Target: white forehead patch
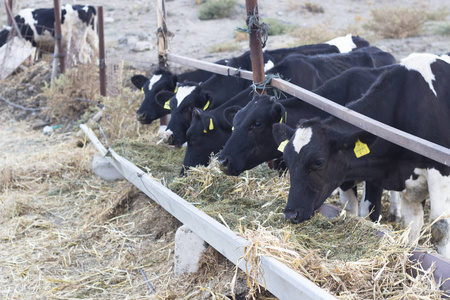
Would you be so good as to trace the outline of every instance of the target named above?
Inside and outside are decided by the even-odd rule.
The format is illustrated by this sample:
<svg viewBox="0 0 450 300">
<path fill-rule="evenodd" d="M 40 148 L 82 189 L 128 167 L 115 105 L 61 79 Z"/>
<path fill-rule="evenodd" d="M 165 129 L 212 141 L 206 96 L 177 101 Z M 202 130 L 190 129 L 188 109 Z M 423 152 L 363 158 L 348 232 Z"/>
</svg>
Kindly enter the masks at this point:
<svg viewBox="0 0 450 300">
<path fill-rule="evenodd" d="M 424 79 L 428 84 L 432 92 L 437 96 L 437 94 L 432 83 L 433 80 L 435 80 L 435 77 L 431 69 L 431 64 L 436 61 L 439 57 L 435 55 L 426 53 L 412 53 L 407 57 L 401 60 L 400 64 L 404 66 L 407 70 L 414 70 L 420 73 Z"/>
<path fill-rule="evenodd" d="M 338 37 L 331 40 L 327 42 L 324 42 L 327 44 L 336 46 L 339 49 L 340 53 L 346 53 L 350 52 L 355 48 L 357 47 L 353 41 L 352 39 L 352 35 L 350 34 L 345 35 L 347 36 L 342 37 Z"/>
<path fill-rule="evenodd" d="M 181 104 L 184 99 L 197 87 L 195 86 L 180 86 L 182 87 L 178 87 L 178 90 L 176 94 L 177 103 L 177 107 Z"/>
<path fill-rule="evenodd" d="M 312 129 L 309 127 L 305 128 L 301 128 L 297 129 L 293 138 L 293 142 L 292 143 L 296 152 L 299 153 L 303 147 L 307 145 L 310 141 L 312 136 Z"/>
<path fill-rule="evenodd" d="M 151 79 L 150 80 L 148 88 L 149 92 L 150 91 L 155 83 L 156 83 L 161 79 L 162 75 L 160 74 L 158 75 L 153 75 Z"/>
<path fill-rule="evenodd" d="M 274 63 L 270 60 L 264 65 L 264 72 L 266 72 L 274 67 Z"/>
<path fill-rule="evenodd" d="M 32 13 L 33 9 L 27 8 L 29 9 L 24 9 L 19 11 L 19 16 L 24 19 L 24 23 L 29 25 L 31 28 L 35 37 L 36 37 L 37 33 L 35 26 L 36 23 L 37 25 L 37 20 L 34 19 Z"/>
</svg>

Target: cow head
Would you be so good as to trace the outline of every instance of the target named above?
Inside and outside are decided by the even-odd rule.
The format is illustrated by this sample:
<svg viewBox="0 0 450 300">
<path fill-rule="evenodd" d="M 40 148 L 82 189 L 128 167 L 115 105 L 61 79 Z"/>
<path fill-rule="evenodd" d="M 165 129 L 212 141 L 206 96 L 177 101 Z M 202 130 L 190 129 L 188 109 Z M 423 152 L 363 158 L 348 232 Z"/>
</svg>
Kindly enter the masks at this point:
<svg viewBox="0 0 450 300">
<path fill-rule="evenodd" d="M 349 148 L 338 132 L 330 129 L 322 124 L 318 119 L 309 120 L 301 122 L 298 129 L 294 130 L 283 124 L 274 124 L 273 129 L 273 135 L 279 146 L 280 151 L 283 151 L 283 157 L 289 167 L 291 185 L 287 204 L 284 210 L 286 220 L 296 223 L 309 219 L 335 189 L 342 184 L 349 167 L 347 160 L 344 154 L 346 148 Z"/>
<path fill-rule="evenodd" d="M 136 112 L 136 117 L 139 122 L 143 124 L 149 124 L 153 121 L 162 117 L 170 113 L 170 110 L 158 103 L 167 101 L 174 95 L 174 91 L 178 80 L 177 77 L 167 70 L 161 69 L 157 69 L 150 79 L 142 75 L 136 75 L 131 78 L 132 83 L 144 93 L 144 99 L 140 107 Z"/>
<path fill-rule="evenodd" d="M 186 142 L 186 133 L 189 127 L 192 118 L 192 114 L 195 108 L 199 108 L 205 110 L 210 107 L 212 98 L 209 92 L 203 90 L 200 83 L 188 82 L 178 84 L 177 92 L 170 100 L 171 118 L 167 127 L 169 134 L 168 141 L 170 145 L 180 146 Z"/>
<path fill-rule="evenodd" d="M 286 116 L 284 107 L 273 97 L 265 96 L 257 96 L 238 112 L 232 107 L 224 111 L 227 119 L 231 121 L 233 125 L 233 132 L 230 138 L 225 145 L 219 156 L 219 160 L 223 172 L 229 175 L 238 175 L 242 172 L 250 169 L 264 162 L 281 156 L 282 153 L 277 150 L 278 146 L 272 134 L 272 128 L 273 124 L 281 122 L 286 122 Z"/>
<path fill-rule="evenodd" d="M 210 155 L 218 153 L 226 142 L 231 133 L 231 127 L 223 119 L 216 117 L 213 113 L 207 112 L 197 108 L 195 108 L 192 114 L 192 118 L 190 126 L 186 134 L 187 142 L 187 146 L 183 164 L 183 168 L 182 172 L 190 167 L 198 165 L 208 165 L 209 161 Z"/>
</svg>

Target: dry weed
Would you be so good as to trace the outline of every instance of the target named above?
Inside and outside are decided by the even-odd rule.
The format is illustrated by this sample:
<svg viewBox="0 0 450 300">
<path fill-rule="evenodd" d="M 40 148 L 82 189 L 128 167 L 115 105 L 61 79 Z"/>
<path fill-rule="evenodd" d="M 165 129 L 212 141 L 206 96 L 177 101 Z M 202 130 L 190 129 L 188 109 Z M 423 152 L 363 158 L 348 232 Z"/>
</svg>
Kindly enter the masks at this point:
<svg viewBox="0 0 450 300">
<path fill-rule="evenodd" d="M 424 14 L 424 7 L 420 6 L 405 7 L 386 5 L 388 6 L 378 9 L 371 10 L 371 20 L 364 24 L 364 28 L 374 31 L 375 33 L 383 38 L 404 38 L 419 35 L 426 20 L 426 14 Z"/>
</svg>

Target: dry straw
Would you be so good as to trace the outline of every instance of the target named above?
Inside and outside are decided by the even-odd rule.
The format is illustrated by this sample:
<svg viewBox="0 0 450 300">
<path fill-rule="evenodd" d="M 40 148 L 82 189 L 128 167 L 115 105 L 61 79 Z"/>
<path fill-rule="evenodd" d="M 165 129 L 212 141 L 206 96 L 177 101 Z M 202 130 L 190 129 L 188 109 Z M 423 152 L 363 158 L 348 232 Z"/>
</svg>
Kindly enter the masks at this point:
<svg viewBox="0 0 450 300">
<path fill-rule="evenodd" d="M 263 281 L 264 274 L 259 274 L 259 260 L 262 255 L 273 256 L 338 297 L 344 299 L 436 299 L 442 295 L 434 281 L 431 270 L 422 270 L 408 261 L 411 250 L 406 243 L 407 231 L 395 231 L 388 225 L 378 225 L 344 215 L 332 220 L 317 215 L 309 221 L 296 225 L 285 224 L 281 213 L 289 191 L 289 177 L 281 177 L 263 165 L 236 178 L 222 175 L 214 158 L 209 167 L 192 168 L 186 177 L 178 177 L 184 150 L 155 144 L 161 138 L 155 134 L 157 124 L 147 127 L 139 125 L 134 118 L 134 112 L 142 97 L 139 91 L 124 85 L 118 87 L 113 96 L 100 99 L 105 106 L 100 123 L 111 147 L 131 160 L 193 204 L 249 240 L 251 245 L 245 249 L 245 257 L 250 277 L 235 269 L 234 265 L 211 249 L 204 254 L 198 274 L 175 277 L 173 271 L 173 245 L 175 229 L 181 224 L 126 181 L 104 182 L 91 173 L 91 160 L 96 151 L 82 135 L 60 129 L 49 135 L 31 129 L 26 122 L 12 123 L 8 122 L 1 124 L 0 183 L 0 295 L 6 299 L 36 299 L 36 295 L 42 298 L 137 299 L 224 299 L 231 296 L 233 290 L 235 297 L 271 298 L 256 282 L 255 277 Z M 101 110 L 96 107 L 88 110 L 83 118 L 87 120 Z M 376 237 L 378 229 L 386 233 L 383 238 Z M 99 127 L 93 121 L 91 124 L 101 137 Z M 420 271 L 417 277 L 410 276 L 411 270 Z"/>
</svg>

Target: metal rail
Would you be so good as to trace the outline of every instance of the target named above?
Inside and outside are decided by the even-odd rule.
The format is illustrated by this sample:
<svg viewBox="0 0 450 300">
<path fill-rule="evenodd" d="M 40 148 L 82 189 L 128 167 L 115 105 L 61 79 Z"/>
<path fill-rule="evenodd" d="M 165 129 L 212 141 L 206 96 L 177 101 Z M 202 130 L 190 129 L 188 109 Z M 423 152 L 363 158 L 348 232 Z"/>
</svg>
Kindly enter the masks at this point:
<svg viewBox="0 0 450 300">
<path fill-rule="evenodd" d="M 335 103 L 310 91 L 278 78 L 273 78 L 269 84 L 293 96 L 301 98 L 302 100 L 327 112 L 349 123 L 400 146 L 450 167 L 450 149 L 397 129 L 382 123 L 350 109 Z M 245 71 L 230 67 L 202 61 L 173 54 L 168 54 L 168 61 L 208 71 L 227 76 L 238 76 L 244 79 L 253 80 L 252 71 Z"/>
</svg>

